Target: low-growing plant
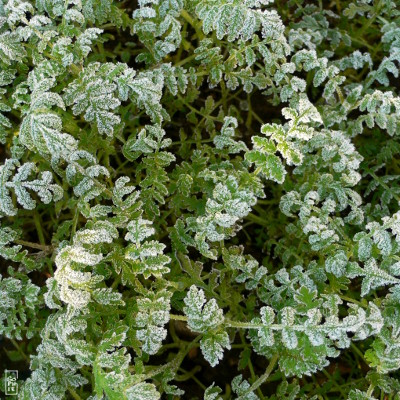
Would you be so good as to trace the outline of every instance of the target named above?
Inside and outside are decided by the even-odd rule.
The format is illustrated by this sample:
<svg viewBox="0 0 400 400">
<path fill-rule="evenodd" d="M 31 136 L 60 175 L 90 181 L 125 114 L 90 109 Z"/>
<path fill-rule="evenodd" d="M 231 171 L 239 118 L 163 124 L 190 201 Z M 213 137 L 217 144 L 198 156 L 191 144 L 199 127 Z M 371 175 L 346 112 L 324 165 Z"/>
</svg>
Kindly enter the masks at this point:
<svg viewBox="0 0 400 400">
<path fill-rule="evenodd" d="M 0 0 L 0 254 L 0 311 L 1 369 L 19 370 L 19 398 L 24 400 L 87 399 L 134 400 L 181 399 L 348 399 L 353 400 L 400 399 L 400 103 L 399 92 L 400 38 L 400 3 L 396 0 L 146 0 L 116 2 L 112 0 Z M 1 388 L 7 392 L 5 377 Z"/>
</svg>

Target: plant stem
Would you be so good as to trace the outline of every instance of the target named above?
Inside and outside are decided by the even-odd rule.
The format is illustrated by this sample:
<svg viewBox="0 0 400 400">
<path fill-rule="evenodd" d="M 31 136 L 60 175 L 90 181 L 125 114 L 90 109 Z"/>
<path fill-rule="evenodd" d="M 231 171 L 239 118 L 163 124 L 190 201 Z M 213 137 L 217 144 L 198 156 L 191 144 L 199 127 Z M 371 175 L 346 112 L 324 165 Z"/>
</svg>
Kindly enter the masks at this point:
<svg viewBox="0 0 400 400">
<path fill-rule="evenodd" d="M 46 242 L 44 236 L 41 224 L 41 219 L 36 209 L 33 214 L 35 226 L 37 231 L 39 240 L 41 245 L 44 246 L 46 246 Z"/>
<path fill-rule="evenodd" d="M 202 40 L 204 37 L 204 35 L 201 29 L 186 10 L 182 9 L 180 15 L 192 26 L 196 33 L 197 37 L 198 40 Z"/>
<path fill-rule="evenodd" d="M 68 389 L 69 392 L 75 400 L 82 400 L 82 399 L 75 391 L 75 390 L 70 387 Z"/>
<path fill-rule="evenodd" d="M 188 317 L 180 315 L 172 314 L 170 314 L 170 319 L 172 320 L 183 321 L 187 322 L 188 321 Z"/>
<path fill-rule="evenodd" d="M 13 345 L 25 360 L 29 360 L 28 356 L 26 355 L 19 345 L 16 340 L 12 339 L 10 339 L 10 340 Z"/>
<path fill-rule="evenodd" d="M 37 249 L 48 252 L 51 252 L 53 248 L 53 246 L 49 245 L 44 245 L 31 242 L 23 240 L 15 240 L 15 243 L 18 244 L 28 247 L 32 248 Z"/>
<path fill-rule="evenodd" d="M 356 345 L 352 342 L 350 346 L 355 352 L 363 361 L 367 366 L 368 364 L 366 360 L 365 361 L 364 355 Z"/>
<path fill-rule="evenodd" d="M 373 394 L 374 389 L 374 385 L 372 384 L 370 384 L 370 385 L 367 392 L 367 396 L 372 396 Z"/>
<path fill-rule="evenodd" d="M 267 226 L 267 222 L 262 218 L 251 213 L 250 212 L 245 218 L 258 224 L 262 226 Z"/>
<path fill-rule="evenodd" d="M 193 54 L 189 56 L 182 60 L 181 60 L 175 64 L 174 63 L 174 67 L 176 67 L 181 66 L 193 60 L 194 58 L 195 60 L 196 54 Z"/>
<path fill-rule="evenodd" d="M 183 349 L 179 351 L 177 355 L 173 360 L 168 363 L 163 365 L 160 367 L 153 370 L 146 374 L 143 380 L 146 380 L 160 374 L 161 373 L 165 370 L 167 369 L 171 371 L 172 372 L 177 370 L 180 366 L 183 360 L 187 354 L 190 350 L 190 349 L 194 347 L 200 339 L 201 339 L 202 335 L 199 335 Z"/>
<path fill-rule="evenodd" d="M 76 206 L 74 213 L 74 215 L 72 223 L 71 235 L 71 239 L 73 238 L 76 232 L 79 216 L 79 211 L 77 207 Z"/>
<path fill-rule="evenodd" d="M 339 295 L 339 296 L 341 299 L 351 303 L 356 304 L 361 307 L 366 308 L 368 307 L 366 306 L 360 302 L 350 297 L 343 295 Z"/>
<path fill-rule="evenodd" d="M 254 391 L 258 388 L 264 383 L 266 382 L 273 370 L 278 360 L 279 356 L 277 353 L 276 355 L 274 355 L 269 364 L 264 374 L 257 379 L 250 387 L 247 391 L 240 396 L 239 395 L 238 400 L 243 399 L 245 399 L 247 395 Z"/>
<path fill-rule="evenodd" d="M 333 382 L 333 384 L 336 388 L 338 392 L 339 391 L 343 397 L 344 399 L 346 396 L 343 390 L 342 389 L 332 377 L 324 368 L 322 371 L 324 375 L 325 375 L 328 380 L 328 382 Z"/>
</svg>

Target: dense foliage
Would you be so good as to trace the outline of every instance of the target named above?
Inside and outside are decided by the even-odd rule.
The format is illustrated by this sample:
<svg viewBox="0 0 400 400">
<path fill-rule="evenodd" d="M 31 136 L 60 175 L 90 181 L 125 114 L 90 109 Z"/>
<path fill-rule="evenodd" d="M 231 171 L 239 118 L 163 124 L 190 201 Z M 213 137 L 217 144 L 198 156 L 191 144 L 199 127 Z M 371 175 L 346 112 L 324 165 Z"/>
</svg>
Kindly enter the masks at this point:
<svg viewBox="0 0 400 400">
<path fill-rule="evenodd" d="M 20 400 L 91 399 L 129 400 L 186 399 L 352 399 L 400 399 L 400 104 L 399 89 L 400 39 L 400 2 L 396 0 L 146 0 L 116 2 L 112 0 L 0 0 L 0 314 L 1 368 L 20 370 Z"/>
</svg>

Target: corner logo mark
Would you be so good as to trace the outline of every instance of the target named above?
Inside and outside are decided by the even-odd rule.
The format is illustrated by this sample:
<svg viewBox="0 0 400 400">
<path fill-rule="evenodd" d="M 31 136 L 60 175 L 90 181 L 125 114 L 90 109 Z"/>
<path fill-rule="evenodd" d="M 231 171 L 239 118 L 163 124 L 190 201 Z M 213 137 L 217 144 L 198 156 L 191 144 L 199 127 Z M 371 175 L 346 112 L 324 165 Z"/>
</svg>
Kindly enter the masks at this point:
<svg viewBox="0 0 400 400">
<path fill-rule="evenodd" d="M 16 370 L 5 370 L 5 394 L 8 395 L 18 395 L 18 385 L 17 381 L 18 377 L 18 371 Z"/>
</svg>

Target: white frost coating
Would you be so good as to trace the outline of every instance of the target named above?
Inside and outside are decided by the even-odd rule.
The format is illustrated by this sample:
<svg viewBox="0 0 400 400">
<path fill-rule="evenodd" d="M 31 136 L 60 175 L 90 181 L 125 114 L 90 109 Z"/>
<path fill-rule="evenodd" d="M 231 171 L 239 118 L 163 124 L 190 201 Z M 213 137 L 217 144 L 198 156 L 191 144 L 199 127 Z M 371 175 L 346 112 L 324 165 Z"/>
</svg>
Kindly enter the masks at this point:
<svg viewBox="0 0 400 400">
<path fill-rule="evenodd" d="M 220 329 L 224 321 L 223 311 L 219 308 L 215 299 L 212 299 L 207 302 L 203 290 L 199 290 L 196 286 L 192 285 L 189 290 L 184 300 L 185 306 L 183 310 L 188 319 L 188 326 L 192 331 L 205 333 L 200 342 L 200 347 L 205 358 L 209 362 L 211 366 L 216 366 L 223 356 L 223 348 L 231 349 L 228 333 Z"/>
<path fill-rule="evenodd" d="M 220 0 L 212 3 L 208 2 L 201 2 L 197 5 L 196 10 L 197 15 L 203 22 L 203 31 L 207 34 L 213 30 L 216 31 L 216 37 L 220 40 L 227 36 L 228 41 L 232 42 L 237 39 L 250 40 L 253 34 L 257 31 L 261 30 L 264 38 L 272 38 L 276 40 L 282 36 L 284 31 L 284 27 L 276 11 L 260 10 L 259 6 L 268 4 L 266 2 L 256 1 L 233 1 L 227 2 Z"/>
<path fill-rule="evenodd" d="M 36 201 L 31 196 L 29 190 L 35 192 L 43 203 L 47 204 L 51 202 L 60 200 L 63 196 L 63 189 L 58 185 L 52 183 L 53 175 L 48 171 L 41 172 L 41 179 L 36 179 L 29 182 L 29 177 L 33 174 L 39 173 L 35 164 L 30 162 L 20 165 L 19 161 L 15 159 L 7 159 L 4 164 L 0 166 L 0 212 L 11 216 L 16 214 L 18 210 L 14 206 L 9 189 L 13 189 L 18 202 L 23 208 L 31 210 L 36 207 Z M 18 165 L 18 171 L 13 177 L 10 182 L 10 179 Z"/>
<path fill-rule="evenodd" d="M 82 247 L 76 246 L 66 246 L 60 251 L 55 260 L 57 268 L 53 276 L 60 286 L 60 299 L 70 305 L 76 308 L 83 308 L 90 302 L 90 292 L 86 291 L 104 278 L 100 276 L 95 276 L 88 272 L 82 272 L 76 269 L 73 269 L 73 263 L 77 263 L 86 266 L 93 266 L 99 263 L 103 257 L 101 254 L 92 254 Z"/>
<path fill-rule="evenodd" d="M 139 310 L 136 316 L 136 325 L 142 329 L 136 331 L 136 336 L 143 344 L 143 350 L 149 354 L 155 354 L 162 345 L 162 341 L 167 337 L 167 331 L 164 326 L 169 321 L 170 303 L 170 296 L 166 291 L 162 291 L 156 294 L 149 293 L 149 298 L 144 298 L 138 299 L 138 308 Z"/>
<path fill-rule="evenodd" d="M 151 236 L 155 233 L 155 229 L 151 226 L 152 222 L 148 220 L 142 219 L 141 217 L 136 220 L 129 222 L 127 228 L 129 232 L 125 235 L 125 239 L 134 243 L 137 244 L 141 243 L 146 238 Z"/>
</svg>

